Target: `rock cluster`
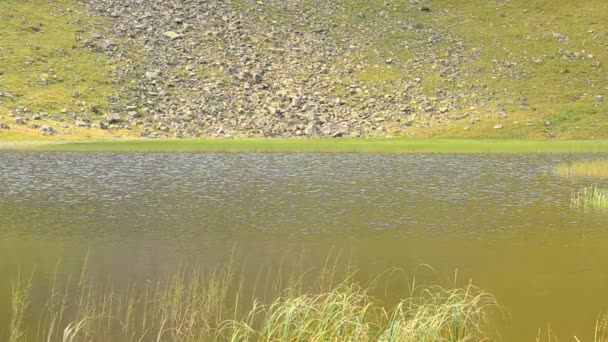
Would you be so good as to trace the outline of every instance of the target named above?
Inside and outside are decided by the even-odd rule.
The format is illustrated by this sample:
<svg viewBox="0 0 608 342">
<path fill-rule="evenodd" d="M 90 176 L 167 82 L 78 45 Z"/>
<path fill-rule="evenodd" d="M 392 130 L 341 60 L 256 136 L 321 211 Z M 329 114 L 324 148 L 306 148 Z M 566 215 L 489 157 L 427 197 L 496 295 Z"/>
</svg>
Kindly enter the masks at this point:
<svg viewBox="0 0 608 342">
<path fill-rule="evenodd" d="M 93 34 L 88 45 L 103 52 L 116 61 L 115 83 L 125 85 L 111 100 L 110 112 L 103 121 L 93 125 L 99 128 L 139 128 L 147 137 L 254 136 L 362 137 L 386 134 L 388 130 L 405 130 L 411 125 L 425 127 L 437 122 L 465 120 L 471 106 L 484 106 L 492 96 L 483 85 L 459 83 L 459 77 L 468 71 L 460 69 L 465 59 L 474 59 L 478 51 L 467 48 L 462 40 L 447 33 L 421 27 L 408 20 L 402 21 L 401 32 L 417 34 L 425 39 L 399 41 L 394 50 L 408 49 L 410 56 L 406 60 L 397 55 L 382 56 L 378 64 L 366 57 L 368 40 L 380 39 L 388 34 L 380 19 L 375 26 L 368 23 L 353 27 L 353 20 L 339 20 L 347 16 L 364 16 L 360 13 L 350 14 L 341 1 L 319 1 L 307 7 L 297 0 L 231 1 L 203 0 L 88 0 L 88 7 L 96 12 L 110 17 L 113 26 L 104 34 Z M 430 96 L 420 76 L 428 68 L 453 87 L 435 88 Z M 364 74 L 375 77 L 384 73 L 394 76 L 375 82 L 365 82 Z M 78 119 L 77 126 L 88 127 L 92 124 Z M 436 44 L 448 46 L 439 55 Z M 389 8 L 378 13 L 379 19 L 388 14 Z M 419 5 L 412 3 L 412 11 L 419 11 Z"/>
</svg>

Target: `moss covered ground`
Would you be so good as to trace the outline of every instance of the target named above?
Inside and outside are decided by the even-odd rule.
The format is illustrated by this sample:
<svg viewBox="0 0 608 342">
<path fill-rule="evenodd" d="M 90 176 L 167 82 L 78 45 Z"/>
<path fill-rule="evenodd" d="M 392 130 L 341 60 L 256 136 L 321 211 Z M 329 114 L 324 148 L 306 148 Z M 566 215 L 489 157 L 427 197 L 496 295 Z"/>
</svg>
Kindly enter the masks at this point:
<svg viewBox="0 0 608 342">
<path fill-rule="evenodd" d="M 94 106 L 101 112 L 107 105 L 107 98 L 112 92 L 112 85 L 107 76 L 112 70 L 110 62 L 103 54 L 85 46 L 90 34 L 96 30 L 103 33 L 104 19 L 90 15 L 85 9 L 76 2 L 68 0 L 3 0 L 0 4 L 0 87 L 0 115 L 4 115 L 20 106 L 26 107 L 35 112 L 45 112 L 52 116 L 60 116 L 68 110 L 85 107 L 90 111 Z"/>
</svg>

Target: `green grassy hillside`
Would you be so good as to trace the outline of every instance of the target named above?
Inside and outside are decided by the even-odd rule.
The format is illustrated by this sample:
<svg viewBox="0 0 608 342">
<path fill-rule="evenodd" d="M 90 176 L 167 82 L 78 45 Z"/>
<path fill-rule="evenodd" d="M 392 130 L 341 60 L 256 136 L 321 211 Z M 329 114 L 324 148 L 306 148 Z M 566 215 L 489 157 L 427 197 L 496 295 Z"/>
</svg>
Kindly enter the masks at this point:
<svg viewBox="0 0 608 342">
<path fill-rule="evenodd" d="M 493 1 L 351 0 L 327 1 L 236 0 L 227 5 L 195 6 L 188 0 L 181 7 L 165 1 L 153 6 L 129 0 L 91 1 L 88 7 L 76 0 L 5 0 L 0 3 L 0 119 L 0 140 L 39 136 L 41 125 L 50 125 L 62 139 L 115 136 L 189 137 L 210 136 L 343 136 L 347 137 L 390 136 L 548 139 L 607 139 L 608 110 L 608 20 L 608 2 L 598 0 L 553 2 L 530 0 Z"/>
<path fill-rule="evenodd" d="M 346 0 L 346 10 L 336 15 L 335 21 L 340 27 L 340 39 L 351 37 L 367 46 L 355 58 L 371 64 L 372 68 L 359 72 L 356 76 L 372 86 L 382 85 L 392 87 L 402 85 L 404 79 L 421 78 L 422 93 L 430 98 L 441 92 L 454 92 L 460 96 L 480 99 L 477 104 L 457 111 L 456 117 L 468 114 L 480 118 L 479 122 L 473 125 L 467 119 L 448 123 L 432 131 L 429 135 L 491 137 L 606 138 L 605 125 L 608 115 L 608 104 L 605 100 L 608 92 L 608 74 L 605 69 L 608 58 L 608 22 L 604 19 L 608 9 L 608 1 L 563 1 L 557 2 L 516 0 L 512 1 L 374 1 Z M 503 124 L 503 129 L 492 129 L 497 124 Z"/>
<path fill-rule="evenodd" d="M 92 15 L 77 3 L 67 0 L 2 0 L 0 4 L 0 83 L 0 122 L 7 124 L 11 130 L 0 129 L 0 137 L 13 138 L 30 134 L 38 134 L 38 127 L 48 123 L 64 134 L 75 133 L 74 122 L 76 118 L 99 117 L 107 109 L 108 99 L 114 92 L 109 76 L 113 69 L 109 60 L 91 43 L 93 31 L 101 35 L 106 25 L 106 19 Z M 15 124 L 19 119 L 24 121 L 23 125 Z"/>
</svg>

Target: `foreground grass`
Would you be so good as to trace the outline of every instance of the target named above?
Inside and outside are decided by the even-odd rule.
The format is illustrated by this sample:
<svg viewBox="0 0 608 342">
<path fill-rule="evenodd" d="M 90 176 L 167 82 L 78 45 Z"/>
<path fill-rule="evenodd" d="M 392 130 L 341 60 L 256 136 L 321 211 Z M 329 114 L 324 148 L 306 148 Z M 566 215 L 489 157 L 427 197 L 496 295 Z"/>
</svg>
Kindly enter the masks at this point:
<svg viewBox="0 0 608 342">
<path fill-rule="evenodd" d="M 585 187 L 573 193 L 571 199 L 571 206 L 577 208 L 587 208 L 604 209 L 608 209 L 608 189 L 602 189 L 591 186 L 589 187 Z"/>
<path fill-rule="evenodd" d="M 587 177 L 604 178 L 608 178 L 608 160 L 590 160 L 588 161 L 577 161 L 560 165 L 554 170 L 554 173 L 559 176 L 570 177 Z"/>
<path fill-rule="evenodd" d="M 436 286 L 415 288 L 395 306 L 389 308 L 369 295 L 369 289 L 354 281 L 351 273 L 340 276 L 331 270 L 323 271 L 313 286 L 302 283 L 303 274 L 295 274 L 285 283 L 278 281 L 265 285 L 264 293 L 270 293 L 270 298 L 246 296 L 233 266 L 205 273 L 178 272 L 164 282 L 131 286 L 120 294 L 109 286 L 95 286 L 82 275 L 76 283 L 59 286 L 57 280 L 53 282 L 46 304 L 39 310 L 30 303 L 31 278 L 20 278 L 13 283 L 12 304 L 9 338 L 10 342 L 26 340 L 63 341 L 216 341 L 475 341 L 487 339 L 484 328 L 488 326 L 489 316 L 496 304 L 492 296 L 471 285 L 449 289 Z"/>
<path fill-rule="evenodd" d="M 252 292 L 245 290 L 244 279 L 232 263 L 206 272 L 177 270 L 173 275 L 155 283 L 148 281 L 118 289 L 109 284 L 103 285 L 88 279 L 84 271 L 79 277 L 65 280 L 54 277 L 48 287 L 38 288 L 34 278 L 19 276 L 12 282 L 11 315 L 0 329 L 0 337 L 10 342 L 25 341 L 60 341 L 65 342 L 88 341 L 307 341 L 400 341 L 409 342 L 432 341 L 442 342 L 471 341 L 491 341 L 495 333 L 492 322 L 499 310 L 493 296 L 470 284 L 460 287 L 416 286 L 414 281 L 404 292 L 402 299 L 389 306 L 370 295 L 379 279 L 365 286 L 354 280 L 353 268 L 347 267 L 345 271 L 337 271 L 336 266 L 325 266 L 315 277 L 309 278 L 311 270 L 303 271 L 296 265 L 290 272 L 284 269 L 259 273 L 255 278 Z M 608 342 L 608 315 L 600 315 L 597 319 L 590 342 Z M 550 328 L 539 331 L 536 341 L 554 342 L 558 340 Z M 583 341 L 575 336 L 573 341 Z"/>
<path fill-rule="evenodd" d="M 63 142 L 53 141 L 49 142 L 27 141 L 16 143 L 8 141 L 0 143 L 0 150 L 40 151 L 51 152 L 251 152 L 260 153 L 264 152 L 345 153 L 595 153 L 608 152 L 608 141 L 536 141 L 514 140 L 432 139 L 399 139 L 380 138 L 376 139 L 211 139 L 189 140 L 149 140 L 145 139 L 133 140 L 110 140 Z"/>
</svg>

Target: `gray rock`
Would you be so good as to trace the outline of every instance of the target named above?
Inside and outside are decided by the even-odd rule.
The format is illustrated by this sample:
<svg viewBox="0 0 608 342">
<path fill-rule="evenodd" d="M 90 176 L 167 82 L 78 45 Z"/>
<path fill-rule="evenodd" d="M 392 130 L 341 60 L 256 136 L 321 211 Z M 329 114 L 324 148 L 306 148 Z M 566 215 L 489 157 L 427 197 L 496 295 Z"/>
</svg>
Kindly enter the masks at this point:
<svg viewBox="0 0 608 342">
<path fill-rule="evenodd" d="M 154 80 L 159 78 L 160 74 L 160 70 L 156 70 L 152 71 L 146 71 L 145 76 L 148 80 Z"/>
<path fill-rule="evenodd" d="M 321 132 L 320 131 L 319 127 L 314 123 L 310 123 L 305 129 L 303 133 L 309 137 L 314 137 L 319 136 Z"/>
<path fill-rule="evenodd" d="M 604 101 L 604 96 L 602 95 L 596 95 L 595 98 L 595 100 L 599 102 Z"/>
<path fill-rule="evenodd" d="M 173 31 L 167 31 L 163 33 L 164 36 L 170 38 L 171 40 L 175 40 L 180 38 L 183 37 L 179 34 Z"/>
<path fill-rule="evenodd" d="M 321 132 L 324 136 L 326 136 L 334 138 L 340 137 L 344 134 L 343 133 L 341 129 L 337 124 L 333 123 L 327 123 L 322 127 Z"/>
<path fill-rule="evenodd" d="M 52 127 L 48 125 L 42 125 L 39 130 L 39 132 L 43 135 L 48 136 L 52 135 L 56 133 L 56 130 Z"/>
<path fill-rule="evenodd" d="M 36 113 L 32 115 L 32 119 L 35 120 L 40 120 L 42 119 L 42 115 L 37 113 Z"/>
<path fill-rule="evenodd" d="M 91 127 L 91 125 L 83 120 L 81 119 L 76 119 L 74 123 L 76 127 L 89 128 Z"/>
<path fill-rule="evenodd" d="M 429 59 L 401 59 L 388 55 L 381 56 L 379 61 L 389 63 L 384 67 L 407 70 L 422 70 L 427 66 L 449 81 L 454 81 L 459 90 L 439 89 L 432 95 L 425 95 L 422 78 L 426 73 L 416 74 L 394 81 L 388 89 L 380 89 L 373 84 L 364 84 L 355 74 L 372 71 L 370 62 L 348 58 L 360 53 L 368 43 L 357 37 L 348 37 L 345 41 L 330 39 L 330 32 L 343 30 L 332 25 L 332 14 L 342 11 L 344 5 L 329 1 L 317 1 L 312 8 L 293 11 L 296 1 L 265 0 L 261 1 L 239 1 L 237 5 L 226 1 L 192 0 L 175 1 L 161 0 L 152 3 L 140 0 L 86 0 L 83 5 L 99 14 L 114 16 L 111 26 L 86 46 L 105 54 L 116 62 L 112 77 L 117 87 L 117 94 L 109 98 L 107 113 L 119 113 L 119 116 L 101 119 L 114 127 L 141 129 L 149 137 L 176 136 L 214 136 L 220 130 L 242 136 L 336 136 L 340 135 L 359 136 L 379 135 L 386 127 L 407 126 L 414 122 L 428 126 L 444 122 L 453 114 L 475 106 L 485 113 L 497 98 L 506 96 L 478 82 L 470 84 L 457 79 L 469 54 L 463 41 L 447 31 L 420 25 L 409 19 L 403 19 L 402 29 L 414 31 L 429 30 L 428 40 L 412 41 L 412 46 L 420 46 L 417 56 L 432 55 Z M 285 6 L 285 17 L 280 24 L 269 25 L 269 17 L 258 11 L 268 6 Z M 399 28 L 379 23 L 363 29 L 374 31 L 380 36 Z M 518 69 L 499 63 L 496 76 L 509 77 Z M 445 53 L 434 57 L 439 41 L 446 43 Z M 413 9 L 430 10 L 426 1 L 417 1 Z M 135 55 L 130 49 L 132 42 L 142 46 Z M 481 52 L 473 47 L 471 59 Z M 28 113 L 15 113 L 15 116 L 29 117 Z M 86 112 L 87 108 L 75 108 L 70 110 Z M 479 115 L 472 109 L 471 115 Z"/>
<path fill-rule="evenodd" d="M 90 127 L 96 129 L 104 129 L 104 130 L 108 128 L 108 124 L 104 122 L 98 121 L 94 121 L 96 122 L 91 123 Z"/>
<path fill-rule="evenodd" d="M 10 126 L 9 125 L 4 123 L 0 123 L 0 129 L 9 130 L 10 130 Z"/>
<path fill-rule="evenodd" d="M 108 124 L 113 124 L 120 123 L 122 120 L 121 116 L 119 114 L 115 113 L 111 113 L 106 116 L 106 120 Z"/>
<path fill-rule="evenodd" d="M 23 125 L 24 123 L 24 119 L 21 117 L 16 117 L 14 120 L 14 124 L 19 125 Z"/>
<path fill-rule="evenodd" d="M 497 124 L 492 127 L 495 129 L 502 129 L 503 127 L 503 125 L 501 124 Z"/>
</svg>

